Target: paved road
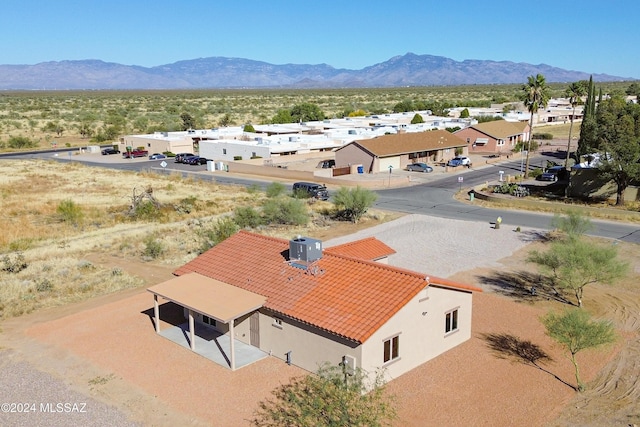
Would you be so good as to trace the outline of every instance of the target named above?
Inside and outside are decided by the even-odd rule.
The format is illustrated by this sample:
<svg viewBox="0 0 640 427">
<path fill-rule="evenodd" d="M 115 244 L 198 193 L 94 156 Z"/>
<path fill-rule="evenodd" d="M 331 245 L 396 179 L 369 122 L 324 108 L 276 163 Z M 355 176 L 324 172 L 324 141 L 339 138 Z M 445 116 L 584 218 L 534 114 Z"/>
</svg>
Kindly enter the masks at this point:
<svg viewBox="0 0 640 427">
<path fill-rule="evenodd" d="M 518 175 L 522 167 L 521 159 L 517 158 L 510 161 L 481 166 L 470 170 L 461 169 L 459 174 L 448 174 L 442 178 L 430 179 L 427 183 L 408 187 L 377 191 L 378 197 L 375 207 L 386 210 L 470 221 L 482 221 L 493 224 L 499 215 L 502 219 L 502 225 L 514 228 L 518 226 L 540 229 L 550 229 L 553 215 L 534 212 L 486 208 L 454 200 L 453 197 L 462 185 L 468 187 L 481 184 L 487 181 L 495 181 L 499 176 L 499 171 L 503 171 L 505 175 Z M 177 169 L 184 174 L 194 176 L 200 179 L 208 179 L 223 184 L 232 184 L 265 188 L 272 180 L 249 179 L 230 175 L 221 175 L 193 174 L 207 170 L 205 165 L 196 166 L 176 164 L 170 159 L 167 163 L 174 174 Z M 640 244 L 640 225 L 636 224 L 607 221 L 592 221 L 594 228 L 589 234 L 596 236 L 622 240 Z M 125 170 L 153 169 L 160 172 L 162 160 L 150 161 L 143 159 L 134 159 L 130 162 L 101 163 L 91 162 L 83 162 L 91 166 L 108 167 Z M 547 159 L 558 161 L 556 153 L 531 157 L 531 168 L 545 164 Z M 21 158 L 52 158 L 51 152 L 7 157 L 0 155 L 0 159 Z M 61 153 L 56 159 L 60 161 L 78 161 Z M 458 176 L 463 176 L 463 183 L 458 182 Z"/>
</svg>

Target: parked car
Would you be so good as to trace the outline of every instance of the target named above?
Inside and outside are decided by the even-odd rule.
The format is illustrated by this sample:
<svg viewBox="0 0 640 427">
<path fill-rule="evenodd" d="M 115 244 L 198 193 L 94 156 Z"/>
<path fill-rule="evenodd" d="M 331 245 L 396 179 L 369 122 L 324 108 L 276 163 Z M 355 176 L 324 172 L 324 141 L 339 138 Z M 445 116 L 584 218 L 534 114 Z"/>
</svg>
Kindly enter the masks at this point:
<svg viewBox="0 0 640 427">
<path fill-rule="evenodd" d="M 175 156 L 175 163 L 185 163 L 185 159 L 188 157 L 191 157 L 196 155 L 192 153 L 180 153 Z"/>
<path fill-rule="evenodd" d="M 553 166 L 538 176 L 538 180 L 545 181 L 556 181 L 565 177 L 566 169 L 562 166 Z"/>
<path fill-rule="evenodd" d="M 293 192 L 295 196 L 300 197 L 315 198 L 321 200 L 328 200 L 329 196 L 326 186 L 320 184 L 308 182 L 297 182 L 293 184 Z"/>
<path fill-rule="evenodd" d="M 409 164 L 406 168 L 407 171 L 412 171 L 428 173 L 433 172 L 433 168 L 425 163 L 412 163 L 414 164 Z"/>
<path fill-rule="evenodd" d="M 150 160 L 165 159 L 167 158 L 167 156 L 163 154 L 159 153 L 155 153 L 149 156 L 149 158 Z"/>
<path fill-rule="evenodd" d="M 148 151 L 144 150 L 134 150 L 132 151 L 127 151 L 123 153 L 123 158 L 129 158 L 144 157 L 148 156 Z"/>
<path fill-rule="evenodd" d="M 120 152 L 120 151 L 114 148 L 106 148 L 101 151 L 102 155 L 106 155 L 119 154 Z"/>
<path fill-rule="evenodd" d="M 447 166 L 455 167 L 460 166 L 466 166 L 470 167 L 471 165 L 471 159 L 465 156 L 457 156 L 447 162 Z"/>
<path fill-rule="evenodd" d="M 202 165 L 207 163 L 207 159 L 203 157 L 197 156 L 189 156 L 191 157 L 187 157 L 184 163 L 186 163 L 192 165 Z"/>
</svg>

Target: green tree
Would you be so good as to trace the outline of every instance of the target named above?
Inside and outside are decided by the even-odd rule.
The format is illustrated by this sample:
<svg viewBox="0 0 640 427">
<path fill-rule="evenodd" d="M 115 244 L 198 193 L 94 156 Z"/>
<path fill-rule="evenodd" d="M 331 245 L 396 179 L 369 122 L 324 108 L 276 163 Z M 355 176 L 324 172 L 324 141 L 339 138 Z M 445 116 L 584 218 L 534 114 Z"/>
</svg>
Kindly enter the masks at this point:
<svg viewBox="0 0 640 427">
<path fill-rule="evenodd" d="M 233 121 L 230 115 L 231 114 L 225 113 L 221 119 L 220 117 L 219 124 L 221 127 L 225 127 L 229 126 L 233 124 Z"/>
<path fill-rule="evenodd" d="M 303 103 L 293 106 L 290 111 L 291 117 L 293 122 L 321 121 L 325 119 L 325 115 L 318 105 L 311 103 Z"/>
<path fill-rule="evenodd" d="M 579 211 L 569 211 L 565 216 L 555 215 L 552 221 L 552 226 L 561 231 L 570 239 L 574 239 L 581 238 L 585 233 L 593 228 L 593 225 L 589 219 L 581 214 Z"/>
<path fill-rule="evenodd" d="M 640 178 L 640 104 L 628 104 L 619 96 L 615 96 L 600 103 L 596 113 L 596 142 L 598 149 L 601 153 L 600 163 L 598 167 L 603 178 L 613 180 L 617 187 L 616 192 L 616 205 L 621 206 L 625 204 L 624 192 L 631 182 Z"/>
<path fill-rule="evenodd" d="M 251 124 L 246 124 L 243 128 L 243 132 L 254 133 L 255 133 L 255 129 L 253 125 Z"/>
<path fill-rule="evenodd" d="M 574 388 L 581 392 L 585 390 L 585 386 L 581 380 L 579 368 L 576 356 L 580 351 L 597 347 L 614 342 L 616 338 L 614 329 L 610 321 L 602 320 L 593 320 L 587 311 L 575 309 L 570 309 L 561 314 L 553 313 L 549 313 L 541 319 L 550 337 L 565 347 L 569 352 L 571 361 L 574 367 L 577 386 Z"/>
<path fill-rule="evenodd" d="M 266 189 L 266 196 L 270 198 L 272 198 L 277 197 L 282 195 L 286 192 L 286 188 L 285 185 L 279 182 L 273 182 L 267 186 Z"/>
<path fill-rule="evenodd" d="M 629 87 L 625 90 L 625 94 L 631 96 L 636 96 L 638 100 L 639 98 L 640 100 L 640 85 L 636 82 L 634 82 L 629 85 Z"/>
<path fill-rule="evenodd" d="M 423 118 L 420 114 L 416 113 L 412 119 L 411 122 L 411 124 L 415 124 L 424 123 L 424 119 Z"/>
<path fill-rule="evenodd" d="M 567 150 L 565 162 L 565 168 L 568 168 L 568 164 L 570 156 L 571 144 L 572 132 L 574 121 L 576 106 L 582 102 L 582 98 L 586 93 L 586 89 L 581 81 L 577 82 L 571 83 L 569 87 L 565 90 L 565 96 L 568 98 L 573 110 L 571 118 L 568 139 Z"/>
<path fill-rule="evenodd" d="M 271 123 L 275 124 L 292 123 L 293 121 L 290 110 L 285 109 L 282 109 L 278 110 L 275 116 L 271 119 Z"/>
<path fill-rule="evenodd" d="M 337 212 L 337 216 L 353 222 L 357 223 L 377 199 L 377 195 L 370 190 L 358 186 L 354 188 L 341 187 L 333 197 L 333 202 Z"/>
<path fill-rule="evenodd" d="M 359 368 L 348 373 L 344 367 L 325 364 L 319 368 L 317 374 L 312 374 L 302 377 L 293 378 L 288 384 L 284 384 L 272 391 L 272 398 L 262 402 L 250 423 L 255 426 L 266 427 L 299 426 L 297 427 L 319 427 L 340 426 L 361 427 L 390 426 L 397 416 L 393 397 L 385 393 L 382 375 L 377 375 L 372 381 L 368 381 L 366 373 Z"/>
<path fill-rule="evenodd" d="M 601 245 L 592 243 L 579 238 L 571 238 L 552 242 L 548 250 L 544 252 L 535 250 L 528 253 L 527 261 L 537 264 L 544 271 L 550 275 L 556 288 L 573 292 L 578 307 L 582 307 L 584 289 L 587 285 L 595 283 L 611 284 L 625 275 L 629 265 L 622 261 L 618 260 L 616 247 L 612 245 Z"/>
<path fill-rule="evenodd" d="M 529 76 L 527 83 L 522 86 L 522 92 L 521 99 L 530 114 L 529 133 L 530 133 L 529 142 L 529 146 L 533 132 L 533 118 L 540 108 L 546 108 L 550 95 L 549 89 L 546 83 L 545 77 L 541 74 L 537 74 L 536 76 Z M 530 158 L 530 149 L 527 149 L 526 162 L 524 173 L 524 178 L 528 178 Z"/>
<path fill-rule="evenodd" d="M 241 228 L 255 228 L 262 224 L 262 218 L 259 213 L 253 207 L 249 206 L 239 206 L 234 209 L 234 213 L 233 218 L 234 222 Z"/>
<path fill-rule="evenodd" d="M 395 113 L 407 112 L 416 110 L 415 109 L 414 104 L 411 100 L 404 100 L 400 102 L 399 102 L 393 106 L 392 111 Z"/>
<path fill-rule="evenodd" d="M 180 115 L 180 117 L 182 121 L 182 128 L 180 128 L 184 131 L 191 129 L 195 129 L 196 125 L 194 117 L 190 115 L 191 114 L 185 112 Z"/>
<path fill-rule="evenodd" d="M 469 118 L 470 116 L 470 114 L 468 108 L 464 108 L 460 113 L 460 118 Z"/>
</svg>

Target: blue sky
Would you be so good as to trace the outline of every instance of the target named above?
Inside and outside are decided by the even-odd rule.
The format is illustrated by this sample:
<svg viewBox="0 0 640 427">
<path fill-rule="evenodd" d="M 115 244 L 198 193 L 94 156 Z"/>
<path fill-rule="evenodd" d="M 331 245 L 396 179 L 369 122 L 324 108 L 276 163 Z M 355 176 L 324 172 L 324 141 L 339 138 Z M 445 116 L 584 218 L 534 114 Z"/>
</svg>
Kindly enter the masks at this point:
<svg viewBox="0 0 640 427">
<path fill-rule="evenodd" d="M 3 0 L 0 6 L 0 64 L 34 64 L 48 61 L 96 59 L 130 65 L 153 66 L 189 59 L 216 56 L 244 58 L 279 64 L 328 64 L 336 68 L 360 69 L 408 52 L 448 57 L 457 60 L 471 59 L 502 60 L 535 64 L 543 63 L 571 70 L 640 78 L 640 24 L 640 1 L 636 0 L 474 1 L 376 1 L 344 0 L 304 1 L 265 0 L 259 1 L 205 0 Z"/>
</svg>

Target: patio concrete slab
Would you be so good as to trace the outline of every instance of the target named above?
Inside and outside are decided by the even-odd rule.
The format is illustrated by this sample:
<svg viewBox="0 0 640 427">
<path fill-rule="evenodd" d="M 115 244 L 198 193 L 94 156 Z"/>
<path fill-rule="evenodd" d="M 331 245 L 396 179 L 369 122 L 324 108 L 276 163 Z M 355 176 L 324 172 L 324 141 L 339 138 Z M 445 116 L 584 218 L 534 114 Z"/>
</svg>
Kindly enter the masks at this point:
<svg viewBox="0 0 640 427">
<path fill-rule="evenodd" d="M 212 328 L 196 322 L 195 325 L 195 347 L 194 352 L 224 367 L 230 368 L 230 337 Z M 249 365 L 262 359 L 269 355 L 258 348 L 237 340 L 234 340 L 235 354 L 235 365 L 236 369 Z M 160 331 L 160 335 L 189 350 L 191 350 L 189 339 L 188 321 L 179 325 L 164 329 Z"/>
</svg>

